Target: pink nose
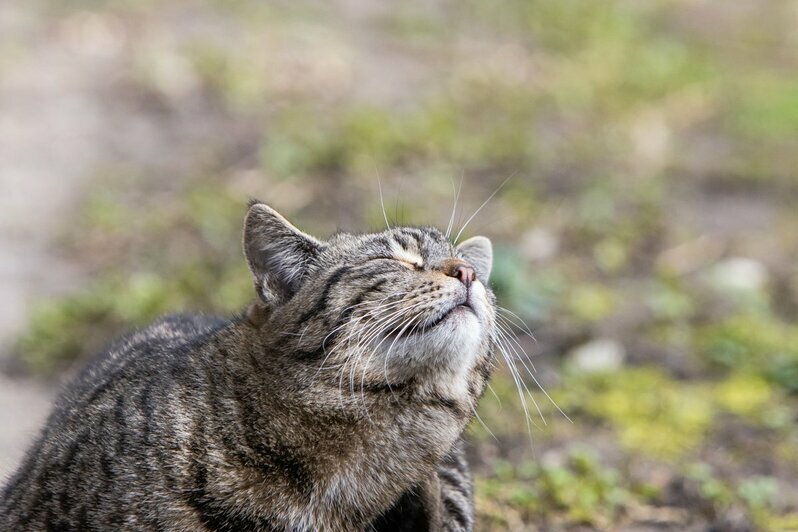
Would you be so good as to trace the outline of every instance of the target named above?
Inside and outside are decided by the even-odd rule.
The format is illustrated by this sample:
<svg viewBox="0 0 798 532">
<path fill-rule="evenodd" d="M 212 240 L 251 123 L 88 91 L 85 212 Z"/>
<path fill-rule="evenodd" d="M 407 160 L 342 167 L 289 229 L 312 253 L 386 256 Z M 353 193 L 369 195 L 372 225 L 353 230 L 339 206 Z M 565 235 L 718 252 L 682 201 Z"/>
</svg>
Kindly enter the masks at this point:
<svg viewBox="0 0 798 532">
<path fill-rule="evenodd" d="M 452 276 L 460 280 L 466 287 L 470 287 L 473 281 L 476 280 L 476 275 L 474 269 L 469 266 L 461 264 L 455 267 L 452 272 Z"/>
</svg>

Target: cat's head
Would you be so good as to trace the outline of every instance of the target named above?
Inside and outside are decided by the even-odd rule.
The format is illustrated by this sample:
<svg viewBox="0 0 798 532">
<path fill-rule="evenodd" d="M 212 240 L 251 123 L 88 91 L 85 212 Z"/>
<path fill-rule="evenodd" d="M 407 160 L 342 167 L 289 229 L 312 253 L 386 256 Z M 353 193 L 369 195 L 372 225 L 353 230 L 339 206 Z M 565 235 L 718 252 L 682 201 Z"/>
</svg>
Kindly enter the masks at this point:
<svg viewBox="0 0 798 532">
<path fill-rule="evenodd" d="M 338 379 L 342 391 L 380 390 L 413 383 L 459 399 L 475 399 L 483 392 L 492 364 L 492 341 L 495 325 L 495 298 L 487 285 L 492 263 L 492 245 L 486 237 L 473 237 L 455 246 L 436 228 L 397 227 L 370 234 L 338 233 L 323 241 L 302 232 L 266 204 L 252 203 L 246 218 L 244 230 L 244 248 L 261 306 L 269 317 L 267 333 L 275 339 L 272 343 L 329 378 Z"/>
</svg>

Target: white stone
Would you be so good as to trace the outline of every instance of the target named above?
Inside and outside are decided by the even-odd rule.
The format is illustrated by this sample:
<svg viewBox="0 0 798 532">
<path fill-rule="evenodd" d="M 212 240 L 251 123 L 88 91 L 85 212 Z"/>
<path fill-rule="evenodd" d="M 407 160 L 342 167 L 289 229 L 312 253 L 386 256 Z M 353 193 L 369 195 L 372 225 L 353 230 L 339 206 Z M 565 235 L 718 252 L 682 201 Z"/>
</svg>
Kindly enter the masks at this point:
<svg viewBox="0 0 798 532">
<path fill-rule="evenodd" d="M 541 227 L 537 227 L 525 232 L 522 236 L 521 241 L 521 252 L 524 258 L 533 262 L 541 262 L 553 258 L 559 252 L 560 244 L 557 235 L 548 229 Z"/>
<path fill-rule="evenodd" d="M 591 373 L 612 371 L 619 369 L 622 365 L 626 356 L 626 351 L 622 344 L 614 340 L 603 338 L 594 340 L 573 349 L 569 356 L 575 367 L 584 372 Z"/>
<path fill-rule="evenodd" d="M 711 269 L 710 280 L 717 289 L 726 291 L 747 292 L 757 292 L 762 290 L 766 287 L 769 277 L 767 269 L 762 263 L 752 259 L 743 257 L 736 257 L 719 262 Z"/>
</svg>

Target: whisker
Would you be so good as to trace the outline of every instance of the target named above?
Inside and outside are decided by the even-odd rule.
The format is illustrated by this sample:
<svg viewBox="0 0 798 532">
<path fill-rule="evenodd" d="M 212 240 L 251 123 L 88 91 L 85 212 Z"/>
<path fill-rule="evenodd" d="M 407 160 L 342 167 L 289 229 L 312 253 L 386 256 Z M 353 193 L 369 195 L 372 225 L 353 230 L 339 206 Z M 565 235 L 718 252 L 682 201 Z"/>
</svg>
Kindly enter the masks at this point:
<svg viewBox="0 0 798 532">
<path fill-rule="evenodd" d="M 317 376 L 325 366 L 326 362 L 335 349 L 328 352 L 326 348 L 326 343 L 329 338 L 338 331 L 345 327 L 359 322 L 379 314 L 387 308 L 395 307 L 405 301 L 404 299 L 386 304 L 379 305 L 383 301 L 392 297 L 403 297 L 412 292 L 408 291 L 387 296 L 377 301 L 378 305 L 374 309 L 366 309 L 366 311 L 362 316 L 358 316 L 348 322 L 341 325 L 330 331 L 321 342 L 321 346 L 326 355 L 317 371 L 315 375 Z M 374 302 L 365 302 L 359 304 L 351 305 L 342 311 L 341 315 L 350 309 L 365 305 L 374 304 Z M 360 334 L 362 332 L 353 327 L 353 329 L 342 343 L 342 345 L 346 345 L 350 340 L 352 335 L 356 332 Z"/>
<path fill-rule="evenodd" d="M 525 363 L 523 357 L 522 359 L 519 355 L 519 359 L 526 370 L 530 377 L 538 387 L 541 391 L 551 403 L 569 422 L 574 423 L 571 419 L 558 405 L 544 388 L 538 380 L 534 374 Z M 529 360 L 529 355 L 525 351 L 521 345 L 516 341 L 516 343 L 521 350 L 524 354 L 527 360 Z M 531 359 L 530 362 L 531 365 Z"/>
<path fill-rule="evenodd" d="M 361 366 L 362 373 L 361 382 L 361 404 L 366 417 L 370 424 L 375 425 L 369 413 L 365 398 L 364 383 L 365 373 L 368 362 L 366 364 Z M 360 365 L 360 361 L 362 360 L 363 354 L 362 350 L 357 351 L 357 362 L 353 365 L 353 369 Z M 350 373 L 350 386 L 354 396 L 354 371 Z M 373 356 L 373 352 L 369 357 Z"/>
<path fill-rule="evenodd" d="M 391 351 L 394 345 L 401 335 L 401 332 L 415 320 L 418 316 L 411 316 L 411 317 L 401 322 L 400 326 L 406 322 L 407 323 L 394 341 L 384 356 L 385 361 L 383 367 L 386 383 L 393 395 L 393 390 L 390 385 L 390 381 L 387 375 L 387 362 L 390 356 Z M 364 366 L 361 382 L 361 392 L 363 389 L 363 379 L 365 376 L 365 367 L 367 367 L 372 357 L 376 354 L 377 350 L 387 338 L 386 335 L 372 351 Z"/>
<path fill-rule="evenodd" d="M 510 342 L 510 339 L 507 335 L 506 330 L 501 332 L 503 339 L 505 348 L 509 348 L 515 355 L 515 360 L 520 360 L 523 366 L 527 373 L 531 373 L 516 349 Z M 524 381 L 522 379 L 522 382 L 526 391 L 533 403 L 544 425 L 547 425 L 545 418 L 537 402 Z M 519 373 L 519 378 L 521 378 L 520 371 Z"/>
<path fill-rule="evenodd" d="M 400 174 L 399 181 L 399 185 L 395 199 L 394 212 L 394 219 L 399 220 L 399 224 L 403 226 L 403 223 L 399 216 L 399 207 L 401 194 L 403 183 L 403 179 Z"/>
<path fill-rule="evenodd" d="M 474 234 L 483 234 L 483 230 L 494 227 L 502 222 L 504 222 L 514 216 L 513 214 L 502 214 L 504 215 L 494 216 L 480 224 L 474 227 Z"/>
<path fill-rule="evenodd" d="M 391 230 L 391 226 L 388 221 L 387 214 L 385 208 L 380 176 L 375 161 L 375 172 L 377 173 L 377 177 L 379 193 L 381 207 L 384 219 L 387 229 Z"/>
<path fill-rule="evenodd" d="M 519 389 L 519 395 L 522 399 L 522 405 L 529 422 L 531 422 L 536 428 L 540 428 L 529 416 L 528 408 L 526 404 L 525 395 L 529 395 L 544 425 L 548 425 L 537 403 L 512 360 L 509 353 L 510 347 L 508 346 L 505 334 L 498 327 L 497 332 L 501 335 L 497 338 L 511 374 L 516 382 L 516 385 Z M 521 392 L 521 386 L 526 393 Z"/>
<path fill-rule="evenodd" d="M 571 419 L 559 406 L 542 386 L 534 375 L 530 373 L 530 376 L 538 387 L 539 387 L 541 391 L 548 399 L 552 404 L 571 424 L 575 423 Z"/>
<path fill-rule="evenodd" d="M 394 329 L 401 327 L 407 320 L 405 317 L 411 311 L 417 307 L 427 302 L 423 301 L 392 313 L 388 316 L 384 317 L 375 324 L 371 325 L 366 334 L 366 338 L 359 337 L 357 348 L 358 358 L 357 362 L 350 372 L 350 388 L 354 395 L 354 368 L 362 360 L 363 350 L 368 343 L 385 332 L 395 321 L 393 316 L 399 315 L 400 325 L 394 327 Z M 361 394 L 363 404 L 366 412 L 364 386 L 365 372 L 371 359 L 382 344 L 389 336 L 385 336 L 376 346 L 372 348 L 369 356 L 362 368 L 361 381 Z M 394 394 L 387 377 L 387 369 L 386 371 L 386 381 L 392 394 Z M 413 316 L 408 323 L 411 323 L 415 316 Z M 386 361 L 390 352 L 386 355 Z"/>
<path fill-rule="evenodd" d="M 379 313 L 388 308 L 394 307 L 404 302 L 404 299 L 384 304 L 382 302 L 392 297 L 403 297 L 411 292 L 408 291 L 403 293 L 390 295 L 376 302 L 366 302 L 349 306 L 342 310 L 340 314 L 341 316 L 349 310 L 362 306 L 369 305 L 377 305 L 372 308 L 366 308 L 365 313 L 361 316 L 356 317 L 349 321 L 335 328 L 328 333 L 322 343 L 322 348 L 329 337 L 339 330 L 354 322 L 362 320 Z"/>
<path fill-rule="evenodd" d="M 383 373 L 385 377 L 385 380 L 388 385 L 389 389 L 393 395 L 393 390 L 390 384 L 390 381 L 388 375 L 387 369 L 387 365 L 392 347 L 390 347 L 384 358 L 383 369 Z M 408 335 L 412 335 L 413 333 L 421 322 L 414 324 L 408 333 Z"/>
<path fill-rule="evenodd" d="M 490 384 L 491 383 L 487 382 L 487 387 L 497 401 L 501 410 L 501 406 L 502 408 L 501 400 L 498 395 Z"/>
<path fill-rule="evenodd" d="M 426 303 L 424 300 L 413 304 L 405 308 L 393 309 L 386 315 L 377 317 L 375 321 L 367 325 L 363 330 L 357 331 L 357 342 L 356 347 L 364 346 L 385 331 L 398 316 L 400 320 L 409 312 Z M 350 341 L 355 331 L 351 331 L 349 336 L 347 337 L 346 342 Z M 376 346 L 378 347 L 385 341 L 386 337 Z M 406 302 L 405 299 L 399 302 Z"/>
<path fill-rule="evenodd" d="M 526 401 L 525 395 L 522 389 L 522 382 L 517 374 L 517 370 L 510 361 L 504 348 L 497 342 L 497 346 L 499 346 L 499 350 L 506 362 L 512 378 L 515 384 L 524 413 L 528 433 L 531 440 L 532 436 L 531 425 L 538 426 L 531 419 Z"/>
<path fill-rule="evenodd" d="M 520 316 L 512 311 L 504 307 L 497 305 L 496 307 L 499 312 L 503 312 L 513 317 L 519 321 L 517 322 L 512 322 L 516 325 L 520 324 L 520 328 L 536 342 L 538 341 L 534 336 L 530 328 Z"/>
<path fill-rule="evenodd" d="M 502 182 L 499 186 L 480 206 L 466 221 L 460 229 L 454 239 L 454 243 L 457 243 L 461 235 L 468 225 L 474 218 L 488 203 L 506 184 L 516 174 L 512 174 Z"/>
<path fill-rule="evenodd" d="M 498 441 L 498 439 L 495 435 L 485 423 L 479 415 L 474 405 L 470 405 L 473 413 L 475 417 L 482 426 L 492 438 L 496 441 Z"/>
<path fill-rule="evenodd" d="M 521 345 L 516 336 L 510 330 L 510 324 L 506 321 L 502 320 L 502 322 L 497 322 L 497 326 L 501 326 L 505 328 L 504 331 L 506 333 L 508 341 L 518 347 L 525 357 L 534 372 L 537 371 L 532 361 L 530 356 L 527 354 L 525 349 Z M 519 351 L 514 350 L 517 355 Z"/>
<path fill-rule="evenodd" d="M 454 200 L 453 207 L 445 235 L 447 239 L 450 237 L 453 226 L 458 204 L 458 202 L 462 188 L 464 176 L 461 173 L 461 178 L 460 183 L 458 187 L 454 196 Z M 452 178 L 453 194 L 455 191 L 454 181 Z"/>
</svg>

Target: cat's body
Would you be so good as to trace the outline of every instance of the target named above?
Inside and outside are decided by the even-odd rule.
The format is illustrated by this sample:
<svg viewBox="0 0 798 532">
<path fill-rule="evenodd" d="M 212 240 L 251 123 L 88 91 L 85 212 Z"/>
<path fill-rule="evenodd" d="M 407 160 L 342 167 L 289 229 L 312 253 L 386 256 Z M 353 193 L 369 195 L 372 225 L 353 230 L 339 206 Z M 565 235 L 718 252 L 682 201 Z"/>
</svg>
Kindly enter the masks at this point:
<svg viewBox="0 0 798 532">
<path fill-rule="evenodd" d="M 470 530 L 473 523 L 470 481 L 460 438 L 489 377 L 491 360 L 492 297 L 457 254 L 485 252 L 484 246 L 455 250 L 434 230 L 395 230 L 388 235 L 338 236 L 323 244 L 302 234 L 266 206 L 254 205 L 248 217 L 245 246 L 260 298 L 249 315 L 229 320 L 196 316 L 171 316 L 121 340 L 87 366 L 62 395 L 44 431 L 0 497 L 0 527 L 4 530 L 227 530 L 231 531 Z M 422 268 L 407 268 L 408 259 L 424 261 Z"/>
</svg>

